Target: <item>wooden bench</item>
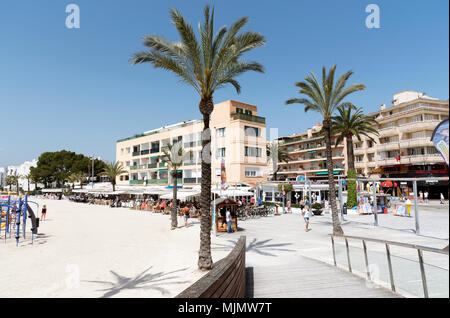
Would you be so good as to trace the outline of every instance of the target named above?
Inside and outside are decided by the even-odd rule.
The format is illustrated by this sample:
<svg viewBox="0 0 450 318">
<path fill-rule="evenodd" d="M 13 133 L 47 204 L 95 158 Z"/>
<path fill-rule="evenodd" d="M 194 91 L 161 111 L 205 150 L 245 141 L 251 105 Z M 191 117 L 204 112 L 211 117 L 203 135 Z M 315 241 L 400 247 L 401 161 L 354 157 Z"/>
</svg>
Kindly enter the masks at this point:
<svg viewBox="0 0 450 318">
<path fill-rule="evenodd" d="M 215 263 L 213 269 L 188 288 L 175 297 L 177 298 L 245 298 L 246 283 L 245 268 L 246 236 L 241 236 L 233 250 L 223 259 Z"/>
</svg>

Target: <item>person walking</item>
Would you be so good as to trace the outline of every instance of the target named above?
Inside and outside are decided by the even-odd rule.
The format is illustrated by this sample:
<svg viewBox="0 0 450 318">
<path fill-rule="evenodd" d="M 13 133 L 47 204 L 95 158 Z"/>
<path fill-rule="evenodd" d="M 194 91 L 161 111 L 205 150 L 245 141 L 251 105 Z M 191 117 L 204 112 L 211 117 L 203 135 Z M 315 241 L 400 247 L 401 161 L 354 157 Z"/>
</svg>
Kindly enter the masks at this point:
<svg viewBox="0 0 450 318">
<path fill-rule="evenodd" d="M 440 204 L 444 204 L 445 198 L 443 194 L 444 193 L 440 193 Z"/>
<path fill-rule="evenodd" d="M 47 209 L 46 205 L 43 205 L 41 213 L 41 219 L 43 222 L 46 218 Z"/>
<path fill-rule="evenodd" d="M 429 195 L 428 191 L 425 191 L 424 193 L 425 203 L 429 203 L 428 196 Z"/>
<path fill-rule="evenodd" d="M 310 218 L 311 214 L 309 207 L 310 206 L 306 206 L 304 210 L 302 212 L 303 218 L 304 216 L 305 226 L 305 231 L 307 232 L 311 230 L 310 226 L 309 225 Z"/>
<path fill-rule="evenodd" d="M 232 220 L 230 211 L 227 208 L 226 215 L 226 220 L 228 227 L 227 231 L 228 233 L 232 233 L 233 231 L 231 224 L 231 222 Z"/>
<path fill-rule="evenodd" d="M 187 204 L 183 209 L 183 213 L 185 224 L 185 228 L 189 227 L 188 226 L 188 221 L 190 208 L 189 208 Z"/>
<path fill-rule="evenodd" d="M 419 201 L 422 202 L 423 202 L 423 192 L 421 191 L 419 191 Z"/>
<path fill-rule="evenodd" d="M 305 201 L 302 199 L 299 204 L 299 205 L 301 212 L 302 214 L 305 207 Z"/>
<path fill-rule="evenodd" d="M 287 209 L 288 213 L 291 213 L 291 202 L 289 199 L 287 202 Z"/>
</svg>

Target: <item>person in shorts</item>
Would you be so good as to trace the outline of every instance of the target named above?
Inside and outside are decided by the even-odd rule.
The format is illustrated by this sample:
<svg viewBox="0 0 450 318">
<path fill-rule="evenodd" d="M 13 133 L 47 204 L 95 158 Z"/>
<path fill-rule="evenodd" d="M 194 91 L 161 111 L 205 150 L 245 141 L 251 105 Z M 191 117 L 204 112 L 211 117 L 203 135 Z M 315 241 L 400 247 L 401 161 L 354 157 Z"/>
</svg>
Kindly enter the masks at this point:
<svg viewBox="0 0 450 318">
<path fill-rule="evenodd" d="M 188 205 L 186 205 L 183 209 L 183 215 L 185 223 L 185 226 L 187 229 L 188 225 L 188 221 L 190 209 Z"/>
<path fill-rule="evenodd" d="M 302 211 L 302 215 L 303 215 L 306 226 L 305 230 L 307 233 L 310 229 L 309 225 L 311 213 L 309 207 L 310 206 L 306 206 L 304 210 Z"/>
<path fill-rule="evenodd" d="M 43 205 L 41 213 L 41 219 L 43 222 L 46 218 L 47 209 L 46 205 Z"/>
</svg>

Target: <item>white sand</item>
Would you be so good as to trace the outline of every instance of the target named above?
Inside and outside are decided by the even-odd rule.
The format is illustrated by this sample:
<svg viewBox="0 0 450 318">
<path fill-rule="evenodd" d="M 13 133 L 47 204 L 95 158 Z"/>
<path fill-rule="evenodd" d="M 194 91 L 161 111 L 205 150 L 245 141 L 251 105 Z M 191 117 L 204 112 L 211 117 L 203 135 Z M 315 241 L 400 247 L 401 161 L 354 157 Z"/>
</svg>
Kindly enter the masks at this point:
<svg viewBox="0 0 450 318">
<path fill-rule="evenodd" d="M 41 222 L 39 230 L 40 235 L 31 246 L 29 225 L 27 231 L 27 238 L 16 247 L 14 239 L 9 239 L 6 244 L 0 240 L 0 297 L 174 297 L 206 273 L 197 269 L 199 241 L 199 220 L 190 218 L 190 227 L 184 229 L 184 221 L 179 217 L 179 229 L 170 230 L 170 216 L 121 208 L 75 203 L 64 200 L 35 200 L 41 205 L 46 204 L 48 209 L 47 220 Z M 213 251 L 213 260 L 216 261 L 225 256 L 229 251 Z M 213 237 L 213 242 L 218 239 Z"/>
</svg>

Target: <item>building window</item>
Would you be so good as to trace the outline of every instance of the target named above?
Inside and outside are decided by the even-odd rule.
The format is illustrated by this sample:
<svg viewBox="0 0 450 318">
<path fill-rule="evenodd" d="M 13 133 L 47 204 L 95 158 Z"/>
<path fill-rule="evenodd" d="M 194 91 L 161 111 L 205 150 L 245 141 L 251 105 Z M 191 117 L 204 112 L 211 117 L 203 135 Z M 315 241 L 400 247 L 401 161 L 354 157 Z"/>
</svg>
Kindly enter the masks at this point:
<svg viewBox="0 0 450 318">
<path fill-rule="evenodd" d="M 247 126 L 245 126 L 245 135 L 247 136 L 260 137 L 260 128 L 253 127 Z"/>
<path fill-rule="evenodd" d="M 126 150 L 127 153 L 129 154 L 131 150 L 130 147 L 127 147 Z"/>
<path fill-rule="evenodd" d="M 261 148 L 251 147 L 247 147 L 246 145 L 245 150 L 245 156 L 250 157 L 261 157 Z"/>
<path fill-rule="evenodd" d="M 218 148 L 216 152 L 216 158 L 221 158 L 225 157 L 226 152 L 226 148 Z"/>
<path fill-rule="evenodd" d="M 252 115 L 252 111 L 248 110 L 245 110 L 245 114 L 250 115 Z"/>
<path fill-rule="evenodd" d="M 242 108 L 236 108 L 236 113 L 239 113 L 243 114 L 244 113 Z"/>
<path fill-rule="evenodd" d="M 130 165 L 130 161 L 126 161 L 126 167 L 129 167 Z"/>
<path fill-rule="evenodd" d="M 217 136 L 220 137 L 225 137 L 225 128 L 221 128 L 217 129 Z"/>
<path fill-rule="evenodd" d="M 250 168 L 246 167 L 245 170 L 245 176 L 248 177 L 259 177 L 261 176 L 261 172 L 260 168 Z"/>
</svg>

